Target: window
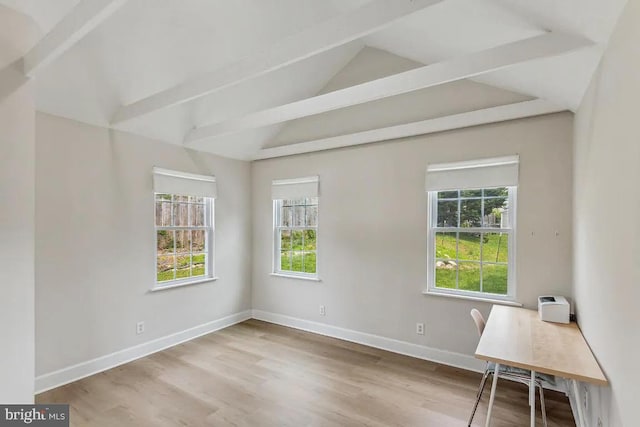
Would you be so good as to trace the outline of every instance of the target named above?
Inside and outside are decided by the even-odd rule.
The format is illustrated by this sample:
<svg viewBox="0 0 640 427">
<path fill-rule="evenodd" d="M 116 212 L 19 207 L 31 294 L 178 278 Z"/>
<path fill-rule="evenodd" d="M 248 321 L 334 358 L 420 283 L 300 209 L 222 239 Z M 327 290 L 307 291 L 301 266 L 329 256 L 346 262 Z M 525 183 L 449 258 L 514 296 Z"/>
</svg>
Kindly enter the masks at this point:
<svg viewBox="0 0 640 427">
<path fill-rule="evenodd" d="M 513 246 L 512 216 L 515 209 L 511 208 L 515 195 L 515 187 L 502 187 L 489 189 L 430 192 L 432 219 L 430 230 L 430 245 L 433 249 L 433 286 L 436 288 L 501 295 L 509 295 L 509 265 L 511 260 L 510 251 Z"/>
<path fill-rule="evenodd" d="M 480 298 L 513 300 L 515 296 L 515 235 L 517 186 L 511 184 L 517 183 L 517 157 L 475 163 L 469 162 L 435 166 L 428 169 L 427 180 L 429 214 L 428 231 L 428 292 Z M 494 185 L 499 182 L 503 182 L 510 185 Z M 451 187 L 460 184 L 460 189 Z"/>
<path fill-rule="evenodd" d="M 156 264 L 156 277 L 154 289 L 158 289 L 199 282 L 213 278 L 214 218 L 214 198 L 216 194 L 215 177 L 203 176 L 183 173 L 154 168 Z"/>
<path fill-rule="evenodd" d="M 274 261 L 273 272 L 276 274 L 296 277 L 317 279 L 317 242 L 318 220 L 318 177 L 310 177 L 291 180 L 273 181 L 274 230 Z"/>
<path fill-rule="evenodd" d="M 274 201 L 276 225 L 275 223 L 276 259 L 274 272 L 279 273 L 291 273 L 316 276 L 317 266 L 316 254 L 317 248 L 317 234 L 318 198 L 299 198 L 301 199 L 278 200 Z"/>
<path fill-rule="evenodd" d="M 197 279 L 212 277 L 211 256 L 213 229 L 212 225 L 213 199 L 200 197 L 165 194 L 156 194 L 156 221 L 157 275 L 156 282 L 158 286 Z"/>
</svg>

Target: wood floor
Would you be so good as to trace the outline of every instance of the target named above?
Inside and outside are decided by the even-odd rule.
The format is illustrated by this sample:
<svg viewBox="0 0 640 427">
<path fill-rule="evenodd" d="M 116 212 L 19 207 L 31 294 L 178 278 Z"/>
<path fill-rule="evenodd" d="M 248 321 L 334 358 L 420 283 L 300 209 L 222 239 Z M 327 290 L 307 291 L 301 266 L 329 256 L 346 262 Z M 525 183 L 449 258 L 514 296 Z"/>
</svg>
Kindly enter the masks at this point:
<svg viewBox="0 0 640 427">
<path fill-rule="evenodd" d="M 37 396 L 37 403 L 70 403 L 71 426 L 364 426 L 465 426 L 481 378 L 478 374 L 338 340 L 254 320 L 250 320 Z M 529 426 L 529 411 L 526 386 L 500 380 L 494 410 L 493 426 Z M 545 392 L 549 426 L 575 426 L 568 401 L 562 393 Z M 488 386 L 474 421 L 474 426 L 484 425 L 489 390 Z"/>
</svg>

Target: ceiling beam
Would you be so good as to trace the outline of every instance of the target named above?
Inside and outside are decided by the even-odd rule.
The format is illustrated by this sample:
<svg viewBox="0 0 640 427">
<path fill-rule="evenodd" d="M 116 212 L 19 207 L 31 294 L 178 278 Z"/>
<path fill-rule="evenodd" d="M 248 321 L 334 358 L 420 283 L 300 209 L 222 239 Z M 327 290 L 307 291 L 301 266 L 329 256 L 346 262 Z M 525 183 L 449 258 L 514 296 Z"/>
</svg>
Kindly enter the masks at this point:
<svg viewBox="0 0 640 427">
<path fill-rule="evenodd" d="M 534 100 L 509 104 L 415 122 L 332 137 L 263 149 L 254 156 L 253 160 L 265 159 L 312 152 L 346 147 L 439 132 L 510 120 L 560 112 L 566 109 L 543 100 L 536 99 Z"/>
<path fill-rule="evenodd" d="M 244 58 L 223 68 L 204 75 L 198 78 L 160 92 L 120 108 L 112 119 L 112 124 L 124 122 L 149 113 L 193 100 L 247 80 L 257 77 L 355 40 L 379 30 L 408 15 L 438 3 L 443 0 L 372 0 L 360 7 L 311 27 L 301 32 L 285 38 L 254 56 Z"/>
<path fill-rule="evenodd" d="M 23 57 L 23 70 L 25 75 L 32 77 L 37 71 L 53 61 L 100 24 L 122 6 L 128 0 L 82 0 L 49 32 Z"/>
<path fill-rule="evenodd" d="M 185 138 L 185 146 L 198 141 L 234 133 L 247 129 L 271 125 L 397 95 L 477 76 L 535 59 L 562 54 L 592 44 L 587 39 L 554 32 L 541 35 L 507 44 L 486 50 L 454 58 L 332 92 L 255 112 L 236 118 L 193 129 Z"/>
</svg>

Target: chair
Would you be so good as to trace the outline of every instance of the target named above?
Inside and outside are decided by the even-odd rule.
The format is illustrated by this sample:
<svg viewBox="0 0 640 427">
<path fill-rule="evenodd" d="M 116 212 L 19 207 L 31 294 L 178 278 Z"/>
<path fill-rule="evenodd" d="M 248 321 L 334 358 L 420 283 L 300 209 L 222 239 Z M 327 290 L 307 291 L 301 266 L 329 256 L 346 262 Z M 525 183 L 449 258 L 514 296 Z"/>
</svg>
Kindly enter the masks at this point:
<svg viewBox="0 0 640 427">
<path fill-rule="evenodd" d="M 527 370 L 518 368 L 501 365 L 498 374 L 498 378 L 500 378 L 522 383 L 529 386 L 531 382 L 531 372 Z M 536 377 L 535 386 L 538 388 L 543 422 L 544 427 L 547 427 L 546 411 L 544 398 L 543 383 L 555 384 L 555 380 L 553 376 L 536 373 Z M 495 369 L 496 364 L 492 362 L 487 362 L 477 395 L 475 403 L 467 426 L 471 427 L 472 422 L 488 378 L 491 375 L 496 375 Z M 482 336 L 485 326 L 485 319 L 478 310 L 474 308 L 470 314 L 476 325 L 479 336 Z"/>
</svg>

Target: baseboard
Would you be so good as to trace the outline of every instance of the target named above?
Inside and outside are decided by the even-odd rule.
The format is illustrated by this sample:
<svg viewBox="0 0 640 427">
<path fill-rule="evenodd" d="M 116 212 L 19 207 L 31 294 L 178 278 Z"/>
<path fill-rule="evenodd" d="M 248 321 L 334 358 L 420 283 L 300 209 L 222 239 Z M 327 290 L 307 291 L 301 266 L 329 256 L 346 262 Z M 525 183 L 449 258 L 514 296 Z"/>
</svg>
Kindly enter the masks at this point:
<svg viewBox="0 0 640 427">
<path fill-rule="evenodd" d="M 473 356 L 420 345 L 385 337 L 334 326 L 321 323 L 254 309 L 252 313 L 252 318 L 276 324 L 356 343 L 441 364 L 476 372 L 483 372 L 486 364 Z M 561 392 L 567 394 L 565 383 L 563 379 L 555 385 L 545 385 L 545 389 Z"/>
<path fill-rule="evenodd" d="M 429 347 L 389 338 L 311 321 L 259 310 L 252 310 L 252 317 L 255 319 L 314 333 L 360 344 L 429 361 L 477 372 L 482 372 L 485 364 L 472 356 Z"/>
<path fill-rule="evenodd" d="M 438 349 L 385 337 L 275 313 L 258 310 L 247 310 L 238 313 L 132 347 L 36 377 L 35 384 L 36 394 L 70 383 L 146 356 L 179 344 L 247 320 L 251 318 L 339 339 L 454 367 L 476 372 L 482 372 L 485 363 L 469 355 Z"/>
<path fill-rule="evenodd" d="M 247 320 L 251 318 L 251 309 L 241 312 L 163 337 L 81 363 L 36 377 L 35 382 L 36 394 L 40 393 L 115 367 L 201 336 Z"/>
</svg>

